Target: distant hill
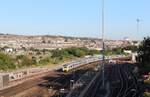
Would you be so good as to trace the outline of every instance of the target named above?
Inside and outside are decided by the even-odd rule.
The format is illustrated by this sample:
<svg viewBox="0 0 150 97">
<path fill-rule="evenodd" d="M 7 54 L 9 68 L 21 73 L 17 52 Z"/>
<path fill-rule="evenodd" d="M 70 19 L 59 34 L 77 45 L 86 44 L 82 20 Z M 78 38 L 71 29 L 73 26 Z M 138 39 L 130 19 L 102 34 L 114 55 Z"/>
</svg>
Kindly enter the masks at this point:
<svg viewBox="0 0 150 97">
<path fill-rule="evenodd" d="M 75 39 L 88 40 L 100 40 L 97 38 L 83 37 L 75 37 L 69 36 L 65 36 L 55 35 L 57 36 L 53 35 L 22 35 L 8 34 L 0 33 L 0 35 L 4 36 L 2 35 L 7 36 L 12 37 L 10 36 L 15 37 L 16 35 L 16 37 L 20 36 L 18 37 L 43 37 L 56 38 L 62 38 L 71 39 Z"/>
</svg>

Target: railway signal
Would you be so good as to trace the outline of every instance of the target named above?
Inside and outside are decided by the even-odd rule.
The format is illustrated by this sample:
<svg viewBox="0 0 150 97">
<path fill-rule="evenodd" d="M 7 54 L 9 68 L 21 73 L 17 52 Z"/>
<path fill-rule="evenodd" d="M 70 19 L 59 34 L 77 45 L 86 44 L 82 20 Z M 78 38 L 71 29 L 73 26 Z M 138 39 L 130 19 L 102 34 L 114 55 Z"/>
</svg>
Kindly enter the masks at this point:
<svg viewBox="0 0 150 97">
<path fill-rule="evenodd" d="M 70 80 L 70 90 L 73 89 L 74 89 L 74 80 Z"/>
</svg>

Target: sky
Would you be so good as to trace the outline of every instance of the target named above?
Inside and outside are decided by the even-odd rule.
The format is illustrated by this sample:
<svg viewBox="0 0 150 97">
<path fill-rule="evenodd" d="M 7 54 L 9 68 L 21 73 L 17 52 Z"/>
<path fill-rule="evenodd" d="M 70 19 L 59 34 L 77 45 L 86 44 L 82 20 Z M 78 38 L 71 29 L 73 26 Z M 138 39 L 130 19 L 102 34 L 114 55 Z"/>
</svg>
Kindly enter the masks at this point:
<svg viewBox="0 0 150 97">
<path fill-rule="evenodd" d="M 101 0 L 0 0 L 0 33 L 10 34 L 29 35 L 60 35 L 65 36 L 86 37 L 90 37 L 101 38 L 101 6 L 102 8 Z M 141 39 L 146 36 L 150 35 L 150 8 L 149 3 L 150 5 L 150 0 L 105 0 L 105 38 L 110 39 L 123 39 L 124 37 L 128 37 L 132 39 Z M 137 24 L 136 19 L 138 18 L 140 20 L 139 25 L 139 32 L 137 32 Z"/>
</svg>

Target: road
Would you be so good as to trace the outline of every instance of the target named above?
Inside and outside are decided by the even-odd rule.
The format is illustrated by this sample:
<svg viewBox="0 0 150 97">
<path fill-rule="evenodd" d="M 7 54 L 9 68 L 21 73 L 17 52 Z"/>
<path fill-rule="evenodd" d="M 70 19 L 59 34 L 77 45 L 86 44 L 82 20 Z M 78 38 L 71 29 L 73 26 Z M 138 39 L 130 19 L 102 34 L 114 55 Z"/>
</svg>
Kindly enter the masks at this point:
<svg viewBox="0 0 150 97">
<path fill-rule="evenodd" d="M 114 65 L 110 64 L 112 65 L 105 65 L 105 76 L 104 81 L 105 79 L 105 84 L 103 88 L 102 83 L 102 72 L 100 71 L 99 75 L 90 87 L 88 87 L 88 88 L 84 95 L 83 94 L 81 91 L 82 96 L 80 94 L 80 97 L 138 97 L 142 97 L 142 92 L 140 86 L 140 82 L 139 82 L 137 77 L 135 73 L 133 73 L 134 66 L 130 64 L 118 64 Z"/>
</svg>

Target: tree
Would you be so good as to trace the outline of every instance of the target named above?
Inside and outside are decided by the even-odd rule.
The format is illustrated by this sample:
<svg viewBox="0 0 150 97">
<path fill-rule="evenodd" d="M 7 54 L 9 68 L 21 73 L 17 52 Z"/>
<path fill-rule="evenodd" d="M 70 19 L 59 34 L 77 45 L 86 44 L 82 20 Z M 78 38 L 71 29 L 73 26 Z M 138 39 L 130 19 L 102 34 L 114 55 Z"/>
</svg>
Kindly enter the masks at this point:
<svg viewBox="0 0 150 97">
<path fill-rule="evenodd" d="M 81 57 L 87 54 L 88 54 L 88 49 L 86 48 L 80 47 L 82 48 L 72 48 L 74 47 L 71 48 L 67 50 L 69 54 L 70 54 L 76 57 Z"/>
<path fill-rule="evenodd" d="M 48 57 L 45 58 L 40 60 L 39 63 L 39 64 L 44 65 L 46 65 L 51 62 L 51 59 Z"/>
<path fill-rule="evenodd" d="M 23 55 L 17 55 L 16 57 L 17 61 L 19 59 L 21 59 L 25 56 Z"/>
<path fill-rule="evenodd" d="M 0 70 L 4 70 L 15 69 L 16 68 L 16 64 L 15 66 L 14 61 L 10 55 L 2 53 L 0 53 Z"/>
<path fill-rule="evenodd" d="M 124 53 L 123 49 L 119 47 L 120 48 L 116 48 L 113 50 L 116 55 L 124 54 Z"/>
<path fill-rule="evenodd" d="M 100 54 L 100 51 L 96 50 L 89 50 L 88 53 L 88 55 Z"/>
<path fill-rule="evenodd" d="M 32 59 L 32 64 L 35 65 L 37 64 L 37 60 L 36 57 L 33 56 Z"/>
<path fill-rule="evenodd" d="M 34 65 L 32 63 L 32 59 L 30 59 L 26 56 L 23 56 L 22 60 L 20 61 L 22 61 L 21 64 L 23 66 L 28 66 L 26 67 L 31 66 Z"/>
<path fill-rule="evenodd" d="M 145 37 L 138 49 L 138 59 L 137 57 L 138 60 L 137 61 L 143 66 L 150 65 L 150 37 L 147 37 L 146 39 Z"/>
<path fill-rule="evenodd" d="M 58 50 L 54 50 L 51 57 L 55 59 L 63 60 L 63 58 L 65 58 L 69 57 L 69 54 L 67 50 L 65 49 L 60 50 L 56 49 Z"/>
</svg>

